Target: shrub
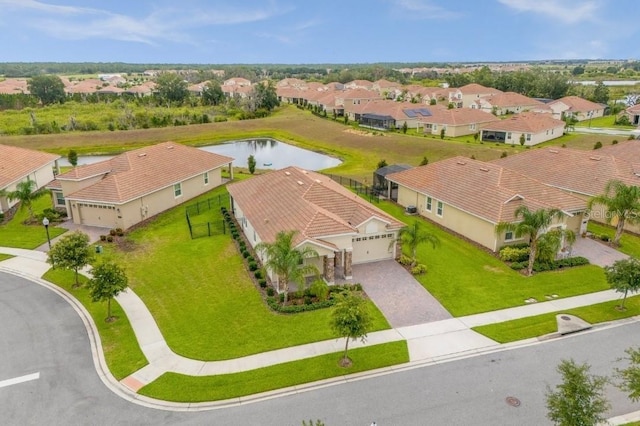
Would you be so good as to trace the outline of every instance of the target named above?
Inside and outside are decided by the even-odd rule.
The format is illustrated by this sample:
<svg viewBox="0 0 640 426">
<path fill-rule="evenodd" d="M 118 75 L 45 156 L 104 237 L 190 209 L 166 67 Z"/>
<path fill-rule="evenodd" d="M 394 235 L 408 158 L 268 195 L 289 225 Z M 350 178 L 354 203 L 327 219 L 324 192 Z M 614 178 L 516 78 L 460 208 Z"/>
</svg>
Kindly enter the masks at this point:
<svg viewBox="0 0 640 426">
<path fill-rule="evenodd" d="M 270 287 L 268 287 L 266 291 L 268 296 L 272 296 L 276 293 L 275 292 L 274 288 Z"/>
<path fill-rule="evenodd" d="M 246 249 L 244 250 L 242 250 L 241 253 L 243 257 L 244 258 L 246 259 L 247 258 L 251 255 L 250 254 Z"/>
<path fill-rule="evenodd" d="M 116 228 L 115 231 L 116 235 L 119 236 L 123 236 L 124 234 L 124 232 L 122 228 Z"/>
<path fill-rule="evenodd" d="M 285 293 L 280 293 L 279 295 L 279 299 L 280 303 L 284 303 L 285 295 Z"/>
<path fill-rule="evenodd" d="M 521 270 L 527 268 L 528 265 L 527 262 L 514 262 L 510 264 L 510 267 L 514 270 L 520 271 Z"/>
<path fill-rule="evenodd" d="M 610 241 L 610 237 L 608 235 L 604 234 L 603 234 L 599 236 L 599 239 L 602 241 L 606 242 Z"/>
<path fill-rule="evenodd" d="M 613 145 L 614 145 L 618 144 L 618 140 L 614 139 L 611 143 Z"/>
<path fill-rule="evenodd" d="M 106 242 L 107 237 L 106 235 L 100 235 L 100 240 L 104 242 L 105 240 Z"/>
<path fill-rule="evenodd" d="M 114 239 L 112 235 L 109 235 L 106 237 L 106 241 L 109 242 L 113 242 Z"/>
<path fill-rule="evenodd" d="M 259 269 L 254 272 L 254 275 L 257 280 L 258 278 L 258 280 L 263 278 L 263 272 Z"/>
<path fill-rule="evenodd" d="M 258 283 L 261 288 L 266 288 L 267 284 L 267 281 L 263 278 L 258 280 Z"/>
<path fill-rule="evenodd" d="M 594 144 L 594 145 L 593 149 L 596 150 L 602 148 L 602 142 L 598 141 Z"/>
<path fill-rule="evenodd" d="M 310 294 L 316 297 L 321 301 L 326 300 L 329 294 L 329 287 L 325 281 L 321 279 L 318 279 L 314 281 L 309 289 Z"/>
<path fill-rule="evenodd" d="M 501 248 L 499 253 L 499 257 L 502 261 L 509 262 L 523 262 L 529 259 L 529 246 L 522 247 L 506 246 Z"/>
<path fill-rule="evenodd" d="M 116 235 L 116 231 L 115 229 L 111 229 L 109 232 L 109 235 L 114 236 Z"/>
<path fill-rule="evenodd" d="M 411 273 L 414 275 L 418 275 L 423 274 L 427 272 L 427 268 L 426 265 L 422 264 L 419 264 L 417 265 L 411 269 Z"/>
<path fill-rule="evenodd" d="M 249 262 L 248 266 L 250 271 L 256 271 L 258 268 L 258 266 L 256 262 L 254 261 L 250 262 Z"/>
<path fill-rule="evenodd" d="M 255 258 L 254 257 L 250 255 L 250 256 L 247 257 L 247 261 L 248 263 L 255 262 Z"/>
<path fill-rule="evenodd" d="M 312 304 L 312 300 L 310 296 L 305 296 L 304 299 L 304 304 L 306 305 L 310 305 Z"/>
<path fill-rule="evenodd" d="M 412 262 L 413 264 L 413 259 L 411 257 L 404 254 L 402 254 L 398 260 L 399 263 L 403 265 L 410 265 Z"/>
</svg>

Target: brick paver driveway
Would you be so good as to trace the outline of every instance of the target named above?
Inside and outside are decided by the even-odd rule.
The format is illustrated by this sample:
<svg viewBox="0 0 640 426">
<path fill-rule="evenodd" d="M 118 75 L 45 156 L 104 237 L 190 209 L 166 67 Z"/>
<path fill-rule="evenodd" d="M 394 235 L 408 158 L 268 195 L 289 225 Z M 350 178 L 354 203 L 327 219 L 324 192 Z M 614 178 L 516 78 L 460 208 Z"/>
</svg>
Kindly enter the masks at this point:
<svg viewBox="0 0 640 426">
<path fill-rule="evenodd" d="M 597 265 L 603 267 L 612 265 L 615 261 L 628 258 L 628 256 L 601 242 L 593 240 L 589 238 L 581 238 L 577 238 L 572 251 L 572 256 L 581 256 L 587 258 L 591 264 Z"/>
<path fill-rule="evenodd" d="M 348 282 L 361 284 L 367 294 L 380 310 L 393 328 L 419 324 L 451 318 L 452 316 L 413 276 L 394 260 L 353 265 L 353 279 Z"/>
</svg>

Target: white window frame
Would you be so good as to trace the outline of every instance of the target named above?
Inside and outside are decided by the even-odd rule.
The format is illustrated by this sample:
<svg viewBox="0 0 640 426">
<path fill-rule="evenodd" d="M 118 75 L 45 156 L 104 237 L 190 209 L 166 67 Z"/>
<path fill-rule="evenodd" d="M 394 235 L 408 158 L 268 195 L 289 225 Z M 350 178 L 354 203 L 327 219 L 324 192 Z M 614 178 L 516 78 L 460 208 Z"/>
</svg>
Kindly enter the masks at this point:
<svg viewBox="0 0 640 426">
<path fill-rule="evenodd" d="M 504 241 L 506 242 L 515 240 L 515 233 L 514 235 L 513 231 L 506 231 L 505 234 Z M 509 236 L 510 234 L 510 238 Z"/>
<path fill-rule="evenodd" d="M 432 212 L 432 197 L 427 197 L 426 202 L 426 206 L 425 204 L 426 211 L 431 212 Z"/>
<path fill-rule="evenodd" d="M 174 197 L 177 198 L 181 197 L 182 195 L 182 188 L 181 183 L 177 183 L 173 185 L 174 193 Z"/>
<path fill-rule="evenodd" d="M 205 172 L 203 176 L 204 180 L 204 185 L 208 185 L 209 183 L 209 172 Z"/>
<path fill-rule="evenodd" d="M 56 206 L 64 206 L 66 205 L 66 201 L 62 192 L 60 191 L 55 191 L 55 200 Z"/>
<path fill-rule="evenodd" d="M 526 135 L 526 141 L 531 141 L 531 135 L 532 134 L 528 133 Z"/>
<path fill-rule="evenodd" d="M 436 214 L 438 217 L 443 217 L 444 205 L 442 201 L 438 201 L 437 203 L 437 207 Z"/>
</svg>

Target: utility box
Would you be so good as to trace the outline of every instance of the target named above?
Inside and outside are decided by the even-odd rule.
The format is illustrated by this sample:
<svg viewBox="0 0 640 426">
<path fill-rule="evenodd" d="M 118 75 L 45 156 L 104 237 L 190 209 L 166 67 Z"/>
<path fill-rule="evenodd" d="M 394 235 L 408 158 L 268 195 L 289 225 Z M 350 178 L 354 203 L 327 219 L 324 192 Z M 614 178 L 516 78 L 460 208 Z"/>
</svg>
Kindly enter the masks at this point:
<svg viewBox="0 0 640 426">
<path fill-rule="evenodd" d="M 97 245 L 95 248 L 95 252 L 98 254 L 101 254 L 103 251 L 103 247 L 101 245 Z"/>
</svg>

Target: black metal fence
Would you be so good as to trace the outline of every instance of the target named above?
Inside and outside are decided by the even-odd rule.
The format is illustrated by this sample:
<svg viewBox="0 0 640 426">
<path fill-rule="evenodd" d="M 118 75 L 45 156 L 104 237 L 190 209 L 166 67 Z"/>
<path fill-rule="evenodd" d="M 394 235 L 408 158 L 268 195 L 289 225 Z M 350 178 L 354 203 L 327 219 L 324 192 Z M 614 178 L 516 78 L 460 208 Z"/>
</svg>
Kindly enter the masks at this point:
<svg viewBox="0 0 640 426">
<path fill-rule="evenodd" d="M 227 227 L 221 212 L 220 208 L 229 206 L 229 195 L 225 194 L 210 198 L 185 207 L 185 215 L 189 230 L 192 239 L 209 236 L 216 235 L 226 234 Z"/>
<path fill-rule="evenodd" d="M 370 202 L 380 202 L 380 198 L 384 195 L 384 190 L 376 187 L 367 185 L 357 180 L 347 177 L 325 173 L 323 174 L 341 185 L 349 188 L 361 196 L 365 198 Z"/>
</svg>

